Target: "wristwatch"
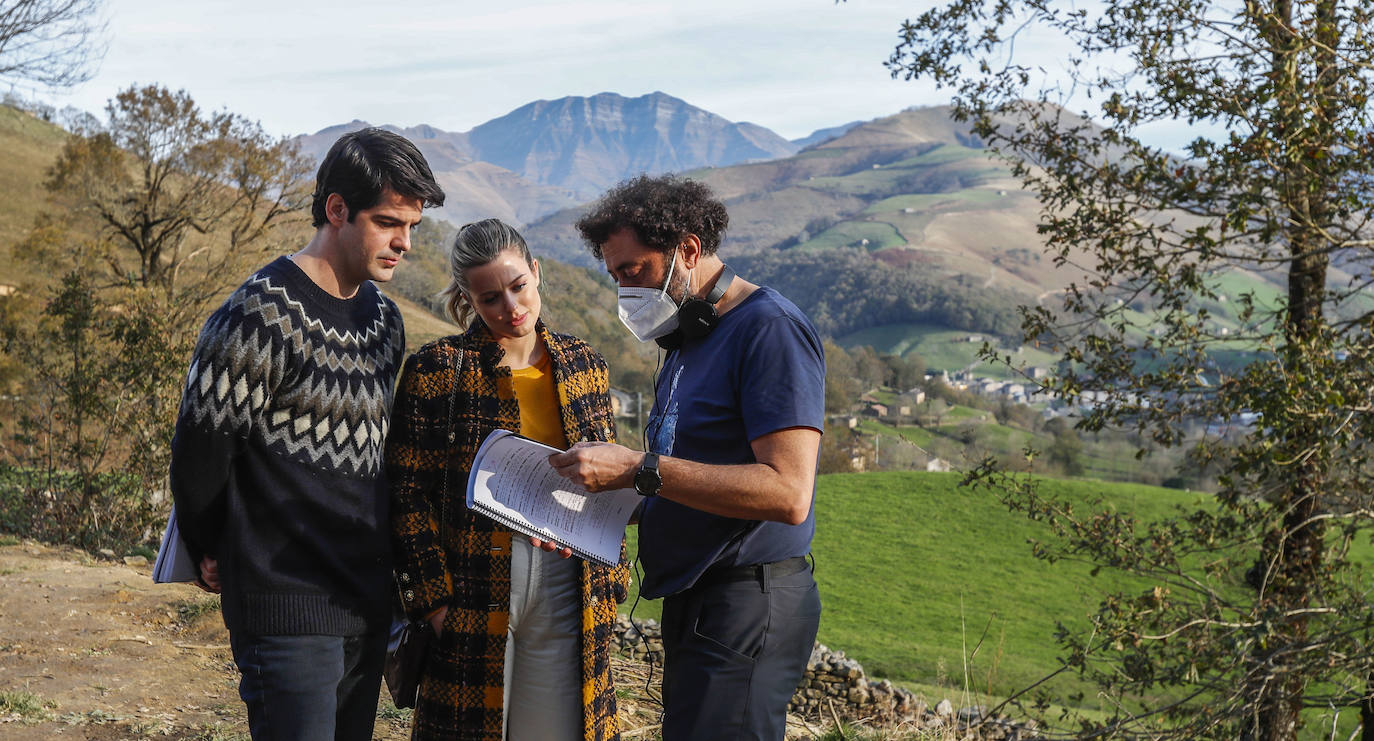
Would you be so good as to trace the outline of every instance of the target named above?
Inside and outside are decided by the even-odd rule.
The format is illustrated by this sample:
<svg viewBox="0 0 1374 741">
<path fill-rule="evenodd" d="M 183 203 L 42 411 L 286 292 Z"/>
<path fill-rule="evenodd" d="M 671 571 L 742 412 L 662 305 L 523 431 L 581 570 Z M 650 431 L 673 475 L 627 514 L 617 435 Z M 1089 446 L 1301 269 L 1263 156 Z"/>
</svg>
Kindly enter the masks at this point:
<svg viewBox="0 0 1374 741">
<path fill-rule="evenodd" d="M 635 491 L 646 497 L 652 497 L 657 496 L 662 485 L 662 479 L 658 469 L 659 454 L 646 452 L 642 464 L 636 472 L 633 479 Z"/>
</svg>

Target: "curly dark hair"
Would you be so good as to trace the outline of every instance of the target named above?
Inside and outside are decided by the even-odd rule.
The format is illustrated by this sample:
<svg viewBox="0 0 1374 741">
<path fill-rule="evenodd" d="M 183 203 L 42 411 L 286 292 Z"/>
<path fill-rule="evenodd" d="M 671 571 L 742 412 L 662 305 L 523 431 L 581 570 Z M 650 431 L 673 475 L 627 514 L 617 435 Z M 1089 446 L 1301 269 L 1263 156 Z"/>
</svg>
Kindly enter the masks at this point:
<svg viewBox="0 0 1374 741">
<path fill-rule="evenodd" d="M 602 246 L 615 233 L 626 228 L 633 229 L 639 241 L 647 247 L 665 252 L 674 250 L 687 234 L 696 235 L 701 242 L 703 255 L 713 255 L 718 248 L 729 221 L 725 206 L 706 185 L 677 175 L 667 174 L 653 177 L 643 175 L 621 182 L 601 197 L 587 214 L 575 223 L 595 258 L 602 259 Z"/>
</svg>

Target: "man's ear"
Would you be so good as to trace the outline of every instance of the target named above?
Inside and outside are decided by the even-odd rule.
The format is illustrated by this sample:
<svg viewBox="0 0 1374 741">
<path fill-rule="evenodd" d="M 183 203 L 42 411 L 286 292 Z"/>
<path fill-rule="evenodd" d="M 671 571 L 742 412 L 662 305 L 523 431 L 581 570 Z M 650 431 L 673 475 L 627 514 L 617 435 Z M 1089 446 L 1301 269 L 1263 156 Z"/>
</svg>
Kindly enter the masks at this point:
<svg viewBox="0 0 1374 741">
<path fill-rule="evenodd" d="M 348 221 L 349 214 L 347 204 L 341 195 L 337 193 L 330 193 L 327 198 L 325 208 L 325 215 L 332 226 L 339 227 Z"/>
<path fill-rule="evenodd" d="M 688 270 L 693 269 L 702 256 L 702 247 L 700 239 L 697 235 L 688 233 L 682 240 L 678 248 L 682 251 L 683 264 Z"/>
</svg>

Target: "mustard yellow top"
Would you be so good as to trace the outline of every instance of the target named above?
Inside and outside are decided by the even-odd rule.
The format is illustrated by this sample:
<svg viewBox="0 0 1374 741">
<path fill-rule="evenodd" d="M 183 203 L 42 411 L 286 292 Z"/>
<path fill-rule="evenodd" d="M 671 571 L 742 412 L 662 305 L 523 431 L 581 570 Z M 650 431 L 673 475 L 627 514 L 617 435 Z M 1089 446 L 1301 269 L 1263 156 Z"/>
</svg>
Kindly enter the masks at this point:
<svg viewBox="0 0 1374 741">
<path fill-rule="evenodd" d="M 563 450 L 569 447 L 562 424 L 557 395 L 551 370 L 551 360 L 547 351 L 537 364 L 528 368 L 511 369 L 515 395 L 519 403 L 521 428 L 520 435 Z"/>
</svg>

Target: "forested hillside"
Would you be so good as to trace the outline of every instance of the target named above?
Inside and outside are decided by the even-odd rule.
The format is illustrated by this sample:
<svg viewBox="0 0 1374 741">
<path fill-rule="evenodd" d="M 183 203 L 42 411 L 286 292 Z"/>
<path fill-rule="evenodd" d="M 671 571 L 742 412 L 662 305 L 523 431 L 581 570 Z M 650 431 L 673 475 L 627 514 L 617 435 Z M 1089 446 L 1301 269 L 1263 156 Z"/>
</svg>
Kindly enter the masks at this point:
<svg viewBox="0 0 1374 741">
<path fill-rule="evenodd" d="M 769 251 L 730 258 L 735 268 L 755 282 L 776 287 L 801 307 L 824 335 L 842 337 L 880 325 L 918 323 L 974 332 L 987 332 L 1014 339 L 1019 337 L 1015 295 L 988 290 L 969 275 L 956 275 L 946 279 L 915 269 L 899 270 L 858 250 L 848 247 L 795 253 Z"/>
</svg>

